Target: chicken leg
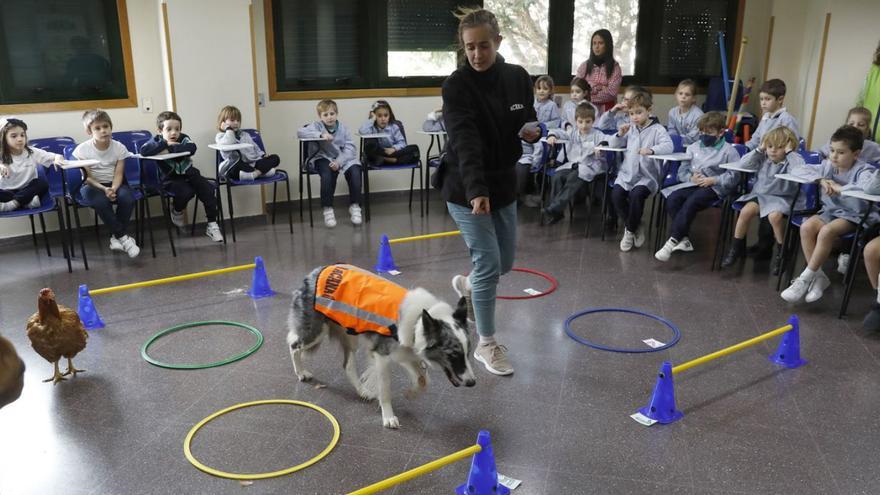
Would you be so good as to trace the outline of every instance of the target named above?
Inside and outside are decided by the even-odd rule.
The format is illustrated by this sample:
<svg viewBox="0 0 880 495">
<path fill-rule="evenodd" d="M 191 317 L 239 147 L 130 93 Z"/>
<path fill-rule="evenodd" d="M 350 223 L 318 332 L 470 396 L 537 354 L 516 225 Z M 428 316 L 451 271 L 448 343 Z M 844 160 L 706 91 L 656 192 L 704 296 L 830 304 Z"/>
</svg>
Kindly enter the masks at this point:
<svg viewBox="0 0 880 495">
<path fill-rule="evenodd" d="M 67 358 L 68 360 L 68 368 L 62 375 L 62 376 L 66 376 L 71 374 L 75 377 L 77 373 L 85 372 L 86 370 L 79 369 L 75 368 L 72 362 L 72 358 Z M 57 366 L 57 361 L 56 364 Z"/>
<path fill-rule="evenodd" d="M 61 381 L 66 380 L 60 372 L 57 359 L 54 363 L 54 373 L 53 377 L 43 380 L 44 384 L 46 382 L 52 381 L 54 385 Z"/>
</svg>

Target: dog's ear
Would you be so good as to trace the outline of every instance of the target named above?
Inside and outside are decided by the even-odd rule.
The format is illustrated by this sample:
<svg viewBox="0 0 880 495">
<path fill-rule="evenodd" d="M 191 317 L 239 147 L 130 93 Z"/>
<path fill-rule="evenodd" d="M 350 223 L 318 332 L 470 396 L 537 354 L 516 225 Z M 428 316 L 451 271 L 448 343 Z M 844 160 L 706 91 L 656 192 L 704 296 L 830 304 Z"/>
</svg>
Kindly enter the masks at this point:
<svg viewBox="0 0 880 495">
<path fill-rule="evenodd" d="M 429 311 L 423 309 L 421 317 L 424 331 L 424 335 L 426 343 L 426 347 L 431 347 L 437 344 L 440 328 L 438 322 L 427 312 Z"/>
<path fill-rule="evenodd" d="M 454 320 L 458 323 L 464 328 L 468 328 L 467 321 L 467 306 L 466 299 L 463 295 L 459 300 L 456 308 L 452 316 Z"/>
</svg>

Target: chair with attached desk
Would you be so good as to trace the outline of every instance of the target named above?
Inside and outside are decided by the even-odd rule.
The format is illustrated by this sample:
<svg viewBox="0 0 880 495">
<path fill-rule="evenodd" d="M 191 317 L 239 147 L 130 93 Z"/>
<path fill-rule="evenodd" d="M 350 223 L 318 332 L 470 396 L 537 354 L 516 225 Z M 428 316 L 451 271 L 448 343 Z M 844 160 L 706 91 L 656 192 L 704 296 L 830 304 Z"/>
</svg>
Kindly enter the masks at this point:
<svg viewBox="0 0 880 495">
<path fill-rule="evenodd" d="M 418 183 L 421 185 L 424 179 L 421 159 L 413 163 L 375 164 L 371 163 L 365 153 L 365 141 L 371 139 L 380 139 L 386 137 L 385 134 L 381 134 L 358 135 L 360 139 L 360 148 L 361 162 L 363 171 L 364 203 L 365 208 L 364 215 L 365 221 L 370 221 L 370 192 L 369 171 L 385 171 L 410 170 L 411 174 L 410 181 L 409 201 L 408 205 L 411 212 L 413 196 L 416 170 L 418 170 L 419 175 L 419 179 Z M 423 190 L 420 186 L 419 196 L 420 206 L 420 214 L 424 217 L 424 201 Z M 406 132 L 402 122 L 396 121 L 404 138 L 406 141 Z"/>
<path fill-rule="evenodd" d="M 446 131 L 418 131 L 429 136 L 430 140 L 425 159 L 425 165 L 427 169 L 424 174 L 424 179 L 423 188 L 425 196 L 425 214 L 429 213 L 431 183 L 430 185 L 431 169 L 435 168 L 439 168 L 448 138 Z M 433 154 L 431 153 L 436 145 L 436 152 Z"/>
<path fill-rule="evenodd" d="M 804 221 L 818 212 L 821 207 L 821 194 L 816 183 L 812 182 L 799 182 L 798 190 L 790 205 L 788 217 L 784 234 L 777 278 L 776 290 L 780 292 L 783 278 L 786 273 L 789 279 L 793 278 L 794 267 L 800 251 L 800 239 L 799 230 Z M 813 152 L 799 151 L 807 165 L 818 166 L 822 160 L 820 154 Z M 801 204 L 797 201 L 803 197 L 803 204 L 800 209 L 795 209 Z"/>
</svg>

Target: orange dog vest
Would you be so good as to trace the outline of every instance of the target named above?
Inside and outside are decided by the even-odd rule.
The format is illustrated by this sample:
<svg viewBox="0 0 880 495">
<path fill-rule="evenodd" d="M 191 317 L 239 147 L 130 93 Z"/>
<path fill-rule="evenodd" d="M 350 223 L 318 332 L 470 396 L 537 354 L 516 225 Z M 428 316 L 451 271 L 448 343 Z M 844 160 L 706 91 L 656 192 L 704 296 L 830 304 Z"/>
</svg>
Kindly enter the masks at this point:
<svg viewBox="0 0 880 495">
<path fill-rule="evenodd" d="M 407 291 L 402 287 L 376 275 L 351 265 L 338 264 L 325 267 L 319 274 L 316 288 L 315 309 L 352 333 L 374 332 L 396 338 L 399 309 Z"/>
</svg>

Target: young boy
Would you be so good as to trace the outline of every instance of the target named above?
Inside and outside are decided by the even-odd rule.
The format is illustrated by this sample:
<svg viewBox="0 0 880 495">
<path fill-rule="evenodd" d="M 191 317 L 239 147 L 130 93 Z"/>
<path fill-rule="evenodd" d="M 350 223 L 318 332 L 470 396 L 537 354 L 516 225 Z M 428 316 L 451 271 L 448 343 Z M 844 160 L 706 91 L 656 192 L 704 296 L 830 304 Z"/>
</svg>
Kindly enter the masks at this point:
<svg viewBox="0 0 880 495">
<path fill-rule="evenodd" d="M 569 202 L 575 198 L 597 175 L 605 173 L 607 168 L 604 158 L 595 152 L 595 147 L 609 138 L 593 127 L 597 110 L 591 104 L 584 103 L 576 107 L 575 112 L 576 127 L 567 131 L 560 129 L 551 130 L 546 142 L 553 147 L 559 137 L 568 140 L 565 153 L 569 161 L 555 168 L 555 174 L 552 179 L 552 191 L 550 203 L 542 212 L 549 217 L 549 224 L 554 224 L 560 221 L 564 216 L 564 211 Z"/>
<path fill-rule="evenodd" d="M 841 191 L 855 187 L 861 189 L 869 185 L 874 175 L 874 168 L 860 159 L 860 153 L 864 139 L 863 133 L 857 128 L 850 126 L 844 126 L 835 131 L 831 138 L 831 152 L 829 160 L 824 160 L 818 172 L 820 178 L 818 182 L 822 193 L 822 210 L 817 214 L 812 216 L 803 223 L 800 229 L 800 238 L 807 265 L 804 271 L 780 296 L 786 301 L 794 303 L 804 298 L 809 303 L 820 299 L 825 289 L 830 285 L 830 281 L 823 271 L 822 266 L 827 259 L 836 240 L 841 236 L 855 231 L 868 205 L 866 201 L 841 195 Z"/>
<path fill-rule="evenodd" d="M 321 202 L 325 225 L 331 229 L 337 225 L 333 208 L 334 195 L 339 172 L 343 173 L 348 184 L 350 204 L 349 209 L 352 224 L 357 225 L 362 224 L 361 198 L 362 168 L 357 158 L 357 150 L 351 135 L 344 125 L 338 121 L 338 107 L 334 100 L 320 100 L 317 106 L 318 120 L 299 129 L 297 133 L 299 138 L 323 138 L 317 142 L 317 150 L 313 149 L 315 144 L 310 143 L 308 167 L 319 174 L 321 182 Z"/>
<path fill-rule="evenodd" d="M 678 106 L 669 110 L 667 129 L 670 135 L 677 135 L 681 136 L 682 142 L 685 147 L 697 141 L 701 132 L 697 124 L 704 112 L 696 105 L 696 83 L 690 79 L 685 79 L 678 84 L 675 95 Z"/>
<path fill-rule="evenodd" d="M 223 242 L 223 237 L 217 219 L 217 200 L 215 188 L 202 176 L 197 168 L 193 166 L 192 157 L 196 152 L 197 148 L 188 135 L 182 133 L 182 119 L 176 112 L 166 111 L 159 114 L 157 118 L 157 135 L 140 146 L 140 152 L 144 157 L 170 153 L 188 152 L 190 155 L 167 160 L 157 160 L 164 189 L 173 194 L 173 202 L 171 214 L 172 223 L 178 227 L 184 227 L 184 216 L 187 203 L 195 196 L 203 203 L 207 220 L 206 235 L 216 242 Z"/>
<path fill-rule="evenodd" d="M 646 158 L 650 154 L 667 154 L 673 152 L 673 144 L 665 128 L 650 114 L 653 104 L 651 93 L 645 92 L 633 95 L 629 102 L 629 112 L 630 124 L 624 124 L 615 135 L 609 136 L 609 144 L 613 146 L 625 146 L 627 149 L 612 190 L 612 201 L 619 217 L 625 220 L 624 234 L 620 242 L 620 249 L 625 252 L 630 251 L 633 246 L 640 247 L 644 244 L 645 238 L 641 224 L 645 200 L 652 194 L 658 191 L 662 178 L 662 161 Z"/>
<path fill-rule="evenodd" d="M 532 188 L 534 174 L 538 171 L 542 164 L 543 154 L 543 148 L 542 143 L 532 144 L 522 140 L 522 155 L 516 167 L 517 177 L 517 191 L 519 196 L 524 196 L 524 206 L 534 207 L 539 206 L 541 198 L 537 195 L 533 194 L 526 195 Z M 534 86 L 534 106 L 538 122 L 543 123 L 548 129 L 559 127 L 561 122 L 561 116 L 560 111 L 553 98 L 555 83 L 551 76 L 543 75 L 536 79 Z"/>
<path fill-rule="evenodd" d="M 736 149 L 723 138 L 726 126 L 724 113 L 710 112 L 701 116 L 697 124 L 699 132 L 698 141 L 688 146 L 686 152 L 692 159 L 683 163 L 679 169 L 678 178 L 681 183 L 692 183 L 698 186 L 675 190 L 669 195 L 666 202 L 666 210 L 672 221 L 671 236 L 661 249 L 655 253 L 655 258 L 660 261 L 668 261 L 673 251 L 689 252 L 694 249 L 688 237 L 690 227 L 698 212 L 707 209 L 720 199 L 734 191 L 738 180 L 737 173 L 723 169 L 719 165 L 738 161 L 740 157 Z"/>
<path fill-rule="evenodd" d="M 650 94 L 643 86 L 633 85 L 627 87 L 623 94 L 622 100 L 606 112 L 602 113 L 595 125 L 599 129 L 605 131 L 613 129 L 620 129 L 620 127 L 630 122 L 629 114 L 628 112 L 630 103 L 633 97 L 638 94 Z"/>
<path fill-rule="evenodd" d="M 859 155 L 859 159 L 867 163 L 880 163 L 880 146 L 875 142 L 870 140 L 871 131 L 870 124 L 872 116 L 871 111 L 863 107 L 855 107 L 850 109 L 847 115 L 846 125 L 855 127 L 863 133 L 864 141 L 862 149 Z M 823 159 L 831 156 L 831 142 L 829 141 L 818 150 Z"/>
<path fill-rule="evenodd" d="M 776 127 L 783 126 L 789 128 L 798 139 L 800 137 L 797 122 L 793 116 L 789 114 L 784 106 L 784 100 L 786 93 L 786 85 L 781 79 L 772 79 L 764 82 L 760 88 L 759 97 L 762 116 L 758 126 L 750 138 L 745 144 L 750 151 L 755 149 L 760 145 L 765 134 Z"/>
<path fill-rule="evenodd" d="M 81 118 L 87 134 L 91 139 L 79 144 L 73 151 L 74 157 L 79 160 L 98 160 L 99 164 L 84 168 L 85 180 L 80 193 L 94 208 L 101 219 L 111 232 L 110 249 L 114 251 L 123 251 L 131 258 L 136 257 L 140 251 L 133 238 L 126 234 L 135 203 L 132 192 L 126 183 L 124 173 L 125 161 L 131 154 L 123 144 L 112 139 L 112 122 L 108 114 L 102 110 L 87 110 Z M 115 203 L 117 210 L 112 209 Z"/>
</svg>

